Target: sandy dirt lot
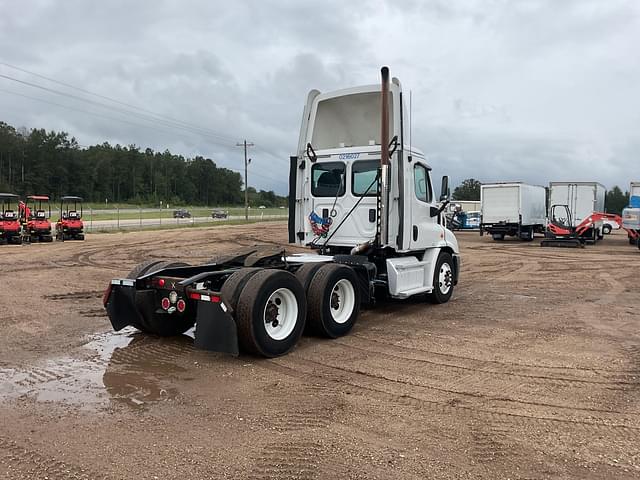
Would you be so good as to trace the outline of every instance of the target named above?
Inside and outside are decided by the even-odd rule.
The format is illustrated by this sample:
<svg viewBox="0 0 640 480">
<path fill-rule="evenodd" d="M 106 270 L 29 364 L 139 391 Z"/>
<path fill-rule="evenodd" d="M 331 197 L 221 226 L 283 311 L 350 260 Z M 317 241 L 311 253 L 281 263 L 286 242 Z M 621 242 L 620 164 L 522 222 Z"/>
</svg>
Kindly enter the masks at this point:
<svg viewBox="0 0 640 480">
<path fill-rule="evenodd" d="M 156 257 L 201 261 L 246 244 L 287 241 L 284 222 L 257 225 L 88 236 L 87 242 L 24 246 L 0 246 L 0 479 L 346 479 L 503 479 L 564 478 L 587 479 L 640 479 L 640 253 L 618 232 L 585 249 L 541 249 L 536 242 L 507 241 L 498 244 L 473 232 L 459 234 L 464 265 L 461 280 L 449 304 L 434 306 L 417 299 L 407 303 L 385 302 L 364 312 L 351 335 L 331 341 L 306 336 L 290 355 L 271 360 L 242 355 L 238 358 L 195 350 L 188 336 L 164 340 L 129 331 L 113 333 L 100 303 L 103 290 L 110 278 L 126 274 L 137 262 Z"/>
</svg>

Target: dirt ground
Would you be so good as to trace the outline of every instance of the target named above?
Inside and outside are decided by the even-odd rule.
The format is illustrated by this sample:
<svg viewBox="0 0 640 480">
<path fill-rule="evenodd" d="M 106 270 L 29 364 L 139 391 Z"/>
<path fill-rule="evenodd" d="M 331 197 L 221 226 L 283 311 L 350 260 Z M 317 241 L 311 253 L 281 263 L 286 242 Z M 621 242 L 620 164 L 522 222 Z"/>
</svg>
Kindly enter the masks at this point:
<svg viewBox="0 0 640 480">
<path fill-rule="evenodd" d="M 333 341 L 306 336 L 290 355 L 271 360 L 242 355 L 238 358 L 195 350 L 189 337 L 163 339 L 140 335 L 129 329 L 114 334 L 100 304 L 103 290 L 110 278 L 125 275 L 136 263 L 155 257 L 202 261 L 245 244 L 286 242 L 286 223 L 88 236 L 87 242 L 0 247 L 0 479 L 309 479 L 439 479 L 640 478 L 640 251 L 627 243 L 624 233 L 616 232 L 597 245 L 579 249 L 541 249 L 536 242 L 506 241 L 500 244 L 472 232 L 459 233 L 463 262 L 462 278 L 449 304 L 434 306 L 419 300 L 383 303 L 364 312 L 351 335 Z"/>
</svg>

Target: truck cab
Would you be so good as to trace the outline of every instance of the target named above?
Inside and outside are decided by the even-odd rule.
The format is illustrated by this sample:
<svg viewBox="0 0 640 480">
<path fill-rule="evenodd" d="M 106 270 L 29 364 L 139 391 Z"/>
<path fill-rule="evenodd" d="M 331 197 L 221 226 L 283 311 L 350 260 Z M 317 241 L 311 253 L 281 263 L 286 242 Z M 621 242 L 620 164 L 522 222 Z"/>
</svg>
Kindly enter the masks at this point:
<svg viewBox="0 0 640 480">
<path fill-rule="evenodd" d="M 395 78 L 390 82 L 388 100 L 389 124 L 389 164 L 386 178 L 388 197 L 384 198 L 384 179 L 381 172 L 381 93 L 379 85 L 368 85 L 325 93 L 313 89 L 308 95 L 303 113 L 297 155 L 291 158 L 289 242 L 317 248 L 324 254 L 347 254 L 364 245 L 359 251 L 366 252 L 366 246 L 378 242 L 378 247 L 386 252 L 386 267 L 395 270 L 399 265 L 424 282 L 411 282 L 407 292 L 396 291 L 394 296 L 405 296 L 415 289 L 431 290 L 430 273 L 440 250 L 449 251 L 459 269 L 458 245 L 454 234 L 446 227 L 439 200 L 446 200 L 447 180 L 441 199 L 436 198 L 432 182 L 432 170 L 423 153 L 406 142 L 407 116 L 400 82 Z"/>
</svg>

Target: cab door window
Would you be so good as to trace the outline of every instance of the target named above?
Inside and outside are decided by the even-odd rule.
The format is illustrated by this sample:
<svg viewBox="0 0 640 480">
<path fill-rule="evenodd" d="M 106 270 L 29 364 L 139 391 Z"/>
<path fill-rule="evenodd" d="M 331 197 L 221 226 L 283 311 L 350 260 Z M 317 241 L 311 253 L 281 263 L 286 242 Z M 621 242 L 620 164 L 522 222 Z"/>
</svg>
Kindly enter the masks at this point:
<svg viewBox="0 0 640 480">
<path fill-rule="evenodd" d="M 311 192 L 314 197 L 334 197 L 344 195 L 345 191 L 345 183 L 344 179 L 345 173 L 345 164 L 341 162 L 328 162 L 324 163 L 316 163 L 312 168 L 312 179 Z"/>
<path fill-rule="evenodd" d="M 432 189 L 428 169 L 424 166 L 417 163 L 414 167 L 414 188 L 416 196 L 420 201 L 427 203 L 431 203 L 433 198 Z"/>
</svg>

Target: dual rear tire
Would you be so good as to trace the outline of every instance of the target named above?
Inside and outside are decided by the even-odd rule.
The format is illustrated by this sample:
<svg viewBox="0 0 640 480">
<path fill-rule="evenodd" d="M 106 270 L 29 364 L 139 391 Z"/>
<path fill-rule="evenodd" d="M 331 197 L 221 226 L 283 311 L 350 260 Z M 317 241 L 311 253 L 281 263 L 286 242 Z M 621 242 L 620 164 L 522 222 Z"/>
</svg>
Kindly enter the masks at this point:
<svg viewBox="0 0 640 480">
<path fill-rule="evenodd" d="M 231 275 L 224 284 L 221 293 L 223 300 L 234 310 L 239 342 L 242 349 L 247 352 L 268 357 L 280 356 L 288 352 L 297 344 L 306 326 L 308 331 L 325 337 L 334 338 L 347 334 L 353 327 L 359 315 L 360 297 L 357 274 L 350 267 L 334 264 L 312 264 L 302 266 L 295 275 L 287 271 L 272 269 L 244 268 Z"/>
</svg>

